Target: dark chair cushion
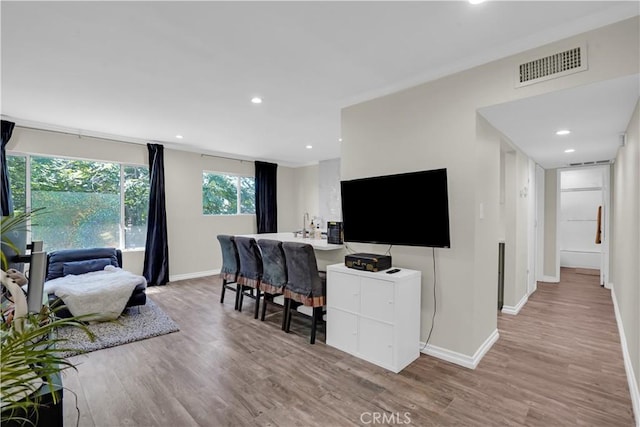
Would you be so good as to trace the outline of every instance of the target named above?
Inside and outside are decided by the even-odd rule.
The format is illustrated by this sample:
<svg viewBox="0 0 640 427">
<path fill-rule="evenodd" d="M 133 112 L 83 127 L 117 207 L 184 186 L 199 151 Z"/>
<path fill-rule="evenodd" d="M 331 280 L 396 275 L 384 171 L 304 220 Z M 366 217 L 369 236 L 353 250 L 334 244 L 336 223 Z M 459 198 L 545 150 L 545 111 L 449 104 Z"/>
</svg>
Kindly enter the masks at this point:
<svg viewBox="0 0 640 427">
<path fill-rule="evenodd" d="M 285 297 L 311 307 L 320 307 L 325 305 L 326 291 L 326 275 L 322 275 L 319 271 L 317 265 L 317 261 L 313 247 L 309 244 L 305 243 L 291 242 L 284 242 L 283 247 L 285 254 L 287 265 L 287 274 L 288 278 L 284 293 Z"/>
<path fill-rule="evenodd" d="M 263 266 L 263 276 L 261 280 L 260 287 L 262 291 L 272 294 L 280 294 L 287 282 L 287 271 L 286 262 L 282 241 L 267 239 L 261 239 L 257 241 L 262 254 Z"/>
<path fill-rule="evenodd" d="M 238 283 L 254 288 L 258 288 L 263 272 L 262 260 L 259 247 L 258 247 L 256 239 L 251 237 L 235 236 L 235 240 L 240 260 L 240 267 L 238 277 Z"/>
<path fill-rule="evenodd" d="M 223 263 L 221 269 L 221 276 L 229 282 L 236 282 L 239 270 L 240 261 L 235 242 L 235 236 L 221 234 L 216 237 L 220 242 Z"/>
</svg>

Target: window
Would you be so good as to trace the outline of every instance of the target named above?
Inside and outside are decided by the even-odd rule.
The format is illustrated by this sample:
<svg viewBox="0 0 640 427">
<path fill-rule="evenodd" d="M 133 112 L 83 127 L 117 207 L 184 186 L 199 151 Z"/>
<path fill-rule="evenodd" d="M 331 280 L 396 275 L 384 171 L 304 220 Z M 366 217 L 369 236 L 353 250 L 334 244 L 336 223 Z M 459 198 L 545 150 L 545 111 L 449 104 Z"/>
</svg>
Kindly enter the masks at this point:
<svg viewBox="0 0 640 427">
<path fill-rule="evenodd" d="M 255 214 L 255 181 L 253 177 L 245 177 L 209 172 L 204 171 L 203 174 L 203 185 L 202 189 L 203 201 L 203 214 L 208 215 L 224 215 Z"/>
<path fill-rule="evenodd" d="M 141 248 L 145 246 L 147 227 L 148 204 L 149 198 L 149 169 L 145 166 L 126 166 L 123 168 L 124 176 L 124 236 L 125 248 Z"/>
<path fill-rule="evenodd" d="M 26 200 L 30 194 L 30 209 L 45 208 L 31 223 L 32 240 L 42 240 L 46 251 L 75 248 L 106 247 L 133 248 L 144 247 L 146 236 L 146 226 L 149 191 L 148 167 L 122 165 L 117 163 L 34 156 L 7 156 L 15 211 L 26 207 Z"/>
<path fill-rule="evenodd" d="M 26 211 L 26 156 L 7 156 L 7 167 L 10 177 L 10 188 L 12 196 L 14 211 L 17 213 Z"/>
</svg>

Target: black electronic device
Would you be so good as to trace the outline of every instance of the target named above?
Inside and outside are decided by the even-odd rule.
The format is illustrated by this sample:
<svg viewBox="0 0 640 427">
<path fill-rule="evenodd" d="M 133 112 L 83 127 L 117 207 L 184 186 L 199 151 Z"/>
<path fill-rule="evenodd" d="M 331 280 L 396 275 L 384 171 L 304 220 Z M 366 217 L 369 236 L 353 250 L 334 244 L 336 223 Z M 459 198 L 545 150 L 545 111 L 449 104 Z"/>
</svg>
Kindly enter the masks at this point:
<svg viewBox="0 0 640 427">
<path fill-rule="evenodd" d="M 393 268 L 395 269 L 391 269 L 385 272 L 388 274 L 394 274 L 402 270 L 398 269 L 399 268 Z"/>
<path fill-rule="evenodd" d="M 345 242 L 373 243 L 380 244 L 437 247 L 450 248 L 449 209 L 448 205 L 447 168 L 422 171 L 341 181 L 342 218 Z"/>
<path fill-rule="evenodd" d="M 332 244 L 343 244 L 344 240 L 343 235 L 343 229 L 342 222 L 336 221 L 327 221 L 327 243 Z"/>
<path fill-rule="evenodd" d="M 385 270 L 391 267 L 391 255 L 383 255 L 368 253 L 355 253 L 345 256 L 345 265 L 349 268 L 374 272 Z"/>
</svg>

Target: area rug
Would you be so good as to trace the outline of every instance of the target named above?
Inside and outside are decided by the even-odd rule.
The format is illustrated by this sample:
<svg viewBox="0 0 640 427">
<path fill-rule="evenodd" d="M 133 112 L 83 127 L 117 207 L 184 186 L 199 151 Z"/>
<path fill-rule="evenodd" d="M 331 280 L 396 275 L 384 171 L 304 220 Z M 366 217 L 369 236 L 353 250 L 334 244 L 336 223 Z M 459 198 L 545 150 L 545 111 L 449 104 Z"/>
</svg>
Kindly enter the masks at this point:
<svg viewBox="0 0 640 427">
<path fill-rule="evenodd" d="M 62 357 L 68 357 L 145 339 L 178 331 L 179 327 L 173 319 L 151 300 L 148 297 L 145 306 L 127 308 L 119 318 L 113 321 L 99 322 L 88 325 L 88 329 L 95 335 L 95 340 L 91 341 L 87 334 L 82 329 L 75 327 L 63 327 L 58 330 L 58 339 L 67 340 L 58 344 L 59 348 L 72 349 L 74 350 L 61 352 Z"/>
</svg>

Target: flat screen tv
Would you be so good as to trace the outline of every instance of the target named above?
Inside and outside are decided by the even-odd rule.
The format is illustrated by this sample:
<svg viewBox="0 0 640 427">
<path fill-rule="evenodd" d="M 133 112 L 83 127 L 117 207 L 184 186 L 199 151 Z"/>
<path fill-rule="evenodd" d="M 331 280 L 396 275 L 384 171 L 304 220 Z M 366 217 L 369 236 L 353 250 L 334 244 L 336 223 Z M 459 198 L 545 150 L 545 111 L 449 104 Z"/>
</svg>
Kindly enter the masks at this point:
<svg viewBox="0 0 640 427">
<path fill-rule="evenodd" d="M 341 191 L 344 238 L 345 242 L 353 242 L 398 245 L 449 248 L 450 243 L 447 173 L 447 168 L 341 181 Z"/>
</svg>

